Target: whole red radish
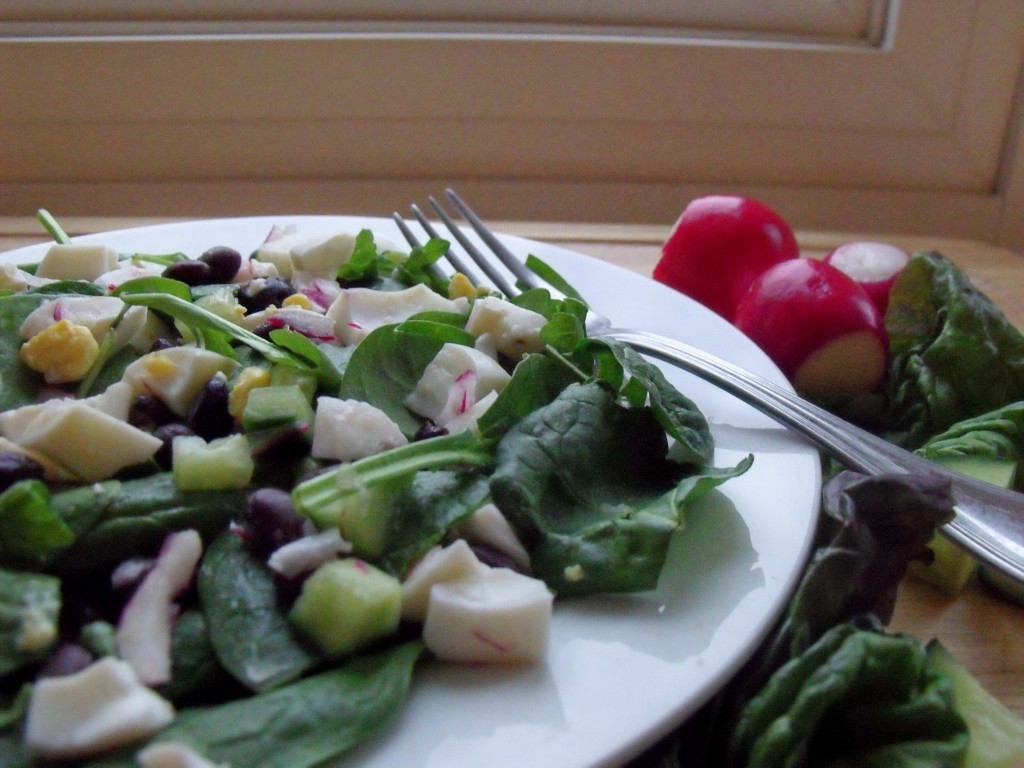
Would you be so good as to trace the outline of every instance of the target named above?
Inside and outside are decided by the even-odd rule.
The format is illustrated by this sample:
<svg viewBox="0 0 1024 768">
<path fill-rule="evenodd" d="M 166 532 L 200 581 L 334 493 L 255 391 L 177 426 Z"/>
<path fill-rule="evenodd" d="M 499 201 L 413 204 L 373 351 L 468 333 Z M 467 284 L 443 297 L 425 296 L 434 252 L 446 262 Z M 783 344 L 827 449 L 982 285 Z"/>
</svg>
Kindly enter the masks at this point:
<svg viewBox="0 0 1024 768">
<path fill-rule="evenodd" d="M 692 200 L 679 217 L 662 249 L 662 255 L 653 272 L 654 279 L 682 292 L 730 320 L 738 303 L 754 280 L 766 269 L 782 261 L 799 257 L 799 250 L 793 231 L 782 217 L 766 205 L 754 199 L 735 196 L 708 196 Z"/>
<path fill-rule="evenodd" d="M 857 241 L 841 245 L 827 255 L 823 260 L 847 274 L 862 286 L 867 292 L 884 316 L 888 305 L 890 292 L 893 284 L 908 262 L 910 257 L 906 251 L 896 246 L 886 243 L 867 241 Z"/>
<path fill-rule="evenodd" d="M 802 258 L 780 263 L 766 270 L 752 285 L 738 306 L 734 320 L 736 326 L 762 348 L 789 378 L 798 392 L 808 395 L 853 394 L 873 392 L 881 383 L 886 370 L 888 342 L 881 313 L 863 288 L 847 275 L 822 261 Z"/>
</svg>

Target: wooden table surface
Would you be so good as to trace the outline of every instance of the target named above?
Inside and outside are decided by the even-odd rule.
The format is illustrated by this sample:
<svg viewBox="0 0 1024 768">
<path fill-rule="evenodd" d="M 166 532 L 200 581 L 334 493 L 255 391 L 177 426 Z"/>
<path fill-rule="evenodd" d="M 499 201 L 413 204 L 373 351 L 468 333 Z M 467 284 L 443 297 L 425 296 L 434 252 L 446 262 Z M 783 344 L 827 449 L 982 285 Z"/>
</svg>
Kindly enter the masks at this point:
<svg viewBox="0 0 1024 768">
<path fill-rule="evenodd" d="M 985 687 L 1020 717 L 1024 717 L 1024 609 L 994 596 L 975 579 L 958 598 L 944 596 L 929 585 L 911 576 L 904 581 L 891 630 L 908 632 L 924 640 L 938 638 L 976 676 Z M 668 233 L 668 226 L 598 225 L 531 222 L 490 222 L 495 230 L 555 243 L 649 276 L 659 255 L 659 246 Z M 962 266 L 977 286 L 998 304 L 1018 328 L 1024 328 L 1024 255 L 976 242 L 920 237 L 885 238 L 909 250 L 938 250 Z M 49 239 L 33 218 L 0 217 L 0 252 Z M 62 225 L 72 235 L 157 223 L 163 219 L 61 218 Z M 798 232 L 798 238 L 806 255 L 821 255 L 844 240 L 870 239 L 870 236 L 820 232 Z"/>
</svg>

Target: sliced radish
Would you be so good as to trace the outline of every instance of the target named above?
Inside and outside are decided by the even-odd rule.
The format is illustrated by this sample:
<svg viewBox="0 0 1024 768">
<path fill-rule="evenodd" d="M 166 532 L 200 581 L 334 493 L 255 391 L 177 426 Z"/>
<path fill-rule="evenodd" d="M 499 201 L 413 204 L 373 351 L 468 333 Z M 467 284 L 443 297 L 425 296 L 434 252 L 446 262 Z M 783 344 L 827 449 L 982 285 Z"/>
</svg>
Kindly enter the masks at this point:
<svg viewBox="0 0 1024 768">
<path fill-rule="evenodd" d="M 885 243 L 866 241 L 857 241 L 840 245 L 825 257 L 824 261 L 848 275 L 865 289 L 880 311 L 884 315 L 887 309 L 891 287 L 908 262 L 910 257 L 906 251 L 896 246 Z"/>
<path fill-rule="evenodd" d="M 171 534 L 166 538 L 153 566 L 125 606 L 118 623 L 116 635 L 116 643 L 119 655 L 130 664 L 141 682 L 147 685 L 157 685 L 171 680 L 171 634 L 178 611 L 174 599 L 186 590 L 191 582 L 202 554 L 202 543 L 199 535 L 194 529 Z"/>
<path fill-rule="evenodd" d="M 243 317 L 243 325 L 250 330 L 254 330 L 262 326 L 274 329 L 289 329 L 301 334 L 315 341 L 332 342 L 337 339 L 334 321 L 326 317 L 322 312 L 292 307 L 279 308 L 272 307 L 265 310 Z"/>
</svg>

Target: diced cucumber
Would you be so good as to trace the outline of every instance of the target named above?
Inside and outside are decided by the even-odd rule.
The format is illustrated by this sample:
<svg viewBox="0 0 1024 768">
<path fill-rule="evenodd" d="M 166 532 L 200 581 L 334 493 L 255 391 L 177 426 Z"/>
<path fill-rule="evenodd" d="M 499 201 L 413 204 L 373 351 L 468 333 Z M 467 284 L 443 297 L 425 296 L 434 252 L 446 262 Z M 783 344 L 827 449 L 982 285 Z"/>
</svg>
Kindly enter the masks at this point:
<svg viewBox="0 0 1024 768">
<path fill-rule="evenodd" d="M 412 475 L 394 480 L 389 488 L 367 488 L 350 464 L 342 464 L 332 471 L 337 487 L 354 489 L 355 493 L 345 495 L 338 503 L 324 506 L 313 503 L 300 509 L 301 513 L 307 514 L 319 530 L 333 527 L 338 528 L 343 538 L 352 543 L 355 553 L 371 559 L 378 557 L 384 552 L 389 524 L 391 519 L 391 509 L 388 503 L 389 497 L 395 493 L 395 485 L 412 483 Z"/>
<path fill-rule="evenodd" d="M 910 563 L 908 571 L 927 581 L 945 594 L 952 596 L 960 594 L 977 571 L 977 563 L 972 556 L 937 532 L 929 545 L 934 557 L 931 563 L 916 561 Z"/>
<path fill-rule="evenodd" d="M 181 436 L 174 438 L 172 445 L 172 471 L 175 482 L 182 490 L 210 490 L 246 487 L 251 481 L 255 468 L 247 438 L 242 434 L 234 434 L 208 442 L 197 436 Z"/>
<path fill-rule="evenodd" d="M 319 567 L 304 583 L 300 594 L 289 613 L 289 618 L 300 632 L 325 653 L 334 657 L 344 656 L 396 631 L 399 623 L 401 602 L 401 586 L 396 578 L 359 559 L 349 558 L 329 562 Z"/>
<path fill-rule="evenodd" d="M 248 432 L 254 432 L 286 426 L 309 425 L 313 423 L 315 416 L 312 406 L 301 388 L 298 384 L 287 384 L 253 388 L 249 393 L 241 421 L 243 428 Z"/>
<path fill-rule="evenodd" d="M 952 683 L 956 709 L 967 723 L 970 735 L 970 740 L 964 768 L 1013 768 L 1021 766 L 1021 755 L 1024 750 L 1024 720 L 1017 717 L 983 688 L 976 678 L 937 641 L 932 641 L 928 647 L 928 663 L 931 668 L 946 675 Z"/>
<path fill-rule="evenodd" d="M 1015 483 L 1018 469 L 1017 462 L 1007 458 L 972 456 L 942 458 L 939 462 L 944 466 L 983 481 L 1002 488 L 1013 488 Z"/>
<path fill-rule="evenodd" d="M 317 381 L 315 375 L 290 366 L 282 365 L 276 365 L 271 368 L 271 379 L 270 383 L 272 386 L 297 385 L 306 396 L 311 404 L 317 389 Z"/>
</svg>

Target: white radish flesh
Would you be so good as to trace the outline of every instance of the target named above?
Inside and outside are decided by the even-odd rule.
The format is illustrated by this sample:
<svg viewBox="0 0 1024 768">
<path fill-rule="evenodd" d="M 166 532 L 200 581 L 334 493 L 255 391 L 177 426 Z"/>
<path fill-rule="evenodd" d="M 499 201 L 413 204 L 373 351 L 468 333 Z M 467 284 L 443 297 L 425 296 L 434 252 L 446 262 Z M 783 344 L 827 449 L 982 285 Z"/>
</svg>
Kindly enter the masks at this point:
<svg viewBox="0 0 1024 768">
<path fill-rule="evenodd" d="M 267 564 L 270 569 L 287 578 L 294 578 L 313 571 L 321 565 L 341 554 L 350 554 L 353 549 L 352 544 L 344 539 L 337 528 L 330 528 L 322 532 L 305 536 L 280 547 L 271 554 Z"/>
<path fill-rule="evenodd" d="M 825 262 L 845 273 L 862 286 L 882 313 L 886 312 L 891 287 L 909 260 L 909 254 L 901 248 L 886 243 L 865 241 L 845 243 L 835 249 L 824 258 Z"/>
<path fill-rule="evenodd" d="M 172 629 L 178 610 L 173 600 L 186 590 L 191 582 L 202 553 L 202 543 L 199 535 L 194 529 L 168 535 L 154 564 L 124 608 L 117 627 L 116 642 L 118 652 L 133 668 L 140 681 L 147 685 L 156 685 L 171 681 L 171 656 L 170 652 Z"/>
<path fill-rule="evenodd" d="M 501 392 L 507 384 L 511 377 L 494 359 L 471 347 L 446 342 L 426 367 L 412 394 L 406 399 L 406 404 L 411 410 L 441 426 L 472 409 L 478 401 L 491 392 Z"/>
</svg>

